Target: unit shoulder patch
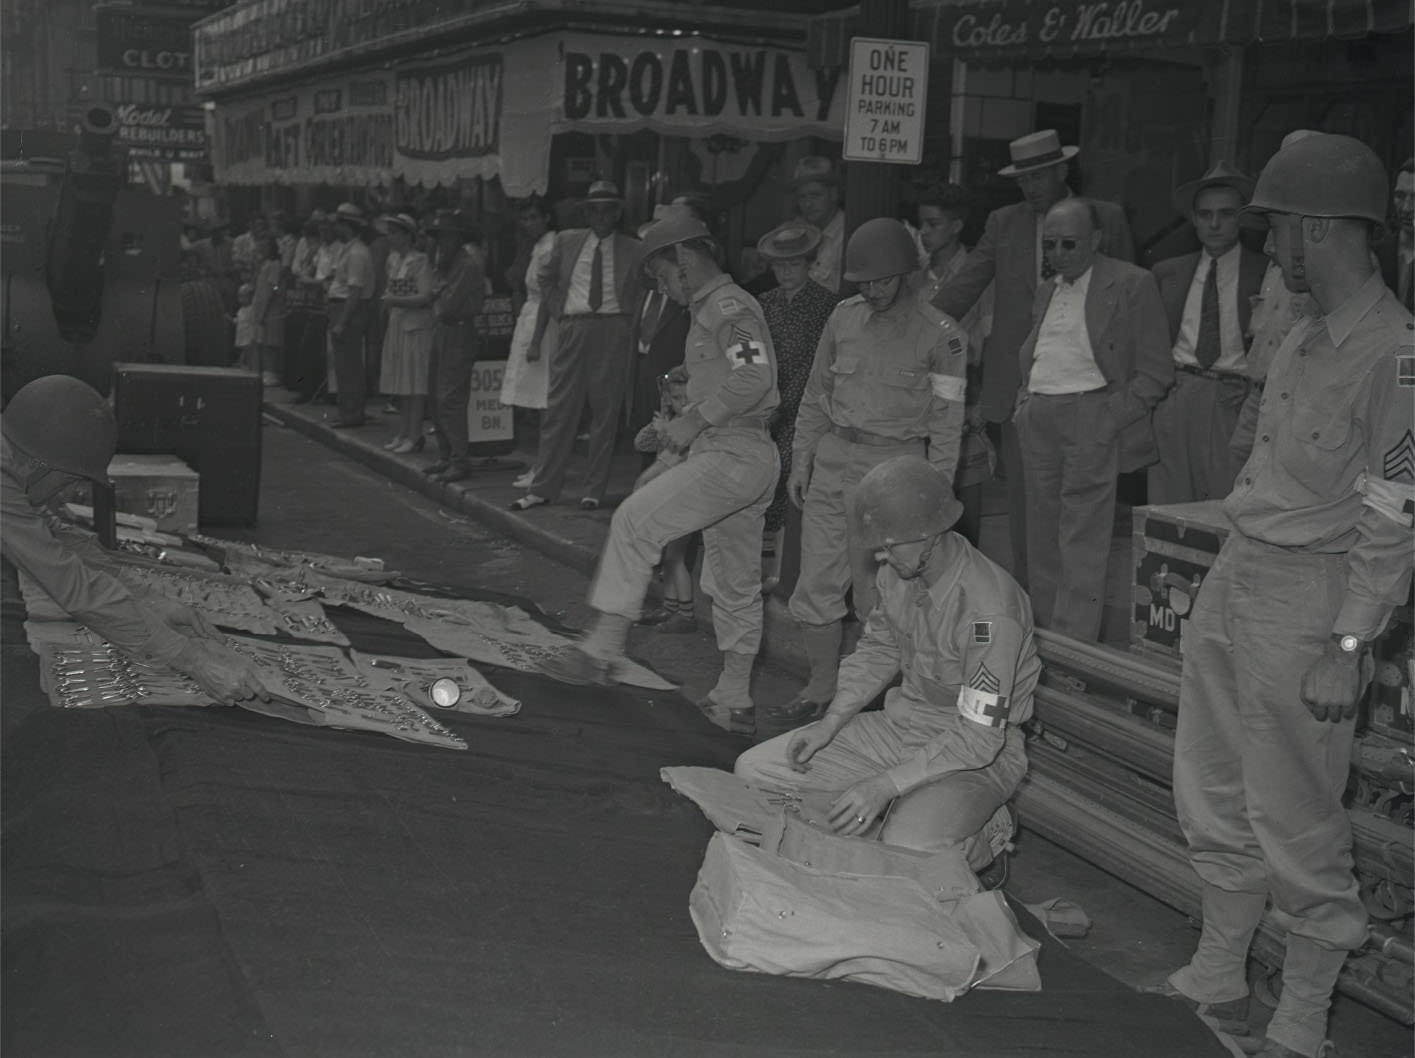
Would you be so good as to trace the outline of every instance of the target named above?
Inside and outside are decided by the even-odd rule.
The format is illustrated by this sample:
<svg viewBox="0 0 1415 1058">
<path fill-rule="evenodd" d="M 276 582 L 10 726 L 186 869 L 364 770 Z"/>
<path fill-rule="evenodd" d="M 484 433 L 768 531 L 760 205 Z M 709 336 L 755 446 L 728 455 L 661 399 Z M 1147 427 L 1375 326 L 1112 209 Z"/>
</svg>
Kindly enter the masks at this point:
<svg viewBox="0 0 1415 1058">
<path fill-rule="evenodd" d="M 716 303 L 717 310 L 725 316 L 733 316 L 742 314 L 746 309 L 745 303 L 738 298 L 730 295 L 718 299 Z"/>
<path fill-rule="evenodd" d="M 1399 388 L 1415 388 L 1415 355 L 1402 354 L 1396 356 L 1396 383 Z"/>
</svg>

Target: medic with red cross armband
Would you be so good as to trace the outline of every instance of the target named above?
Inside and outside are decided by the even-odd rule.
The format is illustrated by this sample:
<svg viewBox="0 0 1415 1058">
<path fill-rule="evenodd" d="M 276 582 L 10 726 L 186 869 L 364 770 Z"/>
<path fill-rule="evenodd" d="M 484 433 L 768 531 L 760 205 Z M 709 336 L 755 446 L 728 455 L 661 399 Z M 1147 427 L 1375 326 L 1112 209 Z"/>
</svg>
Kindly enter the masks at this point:
<svg viewBox="0 0 1415 1058">
<path fill-rule="evenodd" d="M 1030 601 L 1008 573 L 951 530 L 963 510 L 946 477 L 921 456 L 899 456 L 869 470 L 859 485 L 852 528 L 880 565 L 877 578 L 878 600 L 855 651 L 843 660 L 835 693 L 822 719 L 759 745 L 738 757 L 735 773 L 761 788 L 791 792 L 810 790 L 836 793 L 830 822 L 840 834 L 877 836 L 886 843 L 931 852 L 962 843 L 975 870 L 981 870 L 1004 850 L 1015 825 L 1008 803 L 1028 770 L 1021 725 L 1033 713 L 1033 694 L 1041 668 L 1034 646 Z M 901 674 L 903 682 L 885 693 L 883 711 L 862 711 Z"/>
<path fill-rule="evenodd" d="M 762 632 L 761 562 L 764 516 L 774 494 L 780 461 L 766 425 L 779 402 L 775 356 L 759 305 L 717 264 L 719 249 L 705 226 L 685 210 L 673 210 L 645 231 L 639 248 L 641 266 L 662 293 L 690 309 L 691 323 L 684 352 L 688 406 L 661 428 L 661 447 L 686 454 L 683 460 L 637 490 L 616 509 L 587 601 L 596 613 L 592 624 L 576 648 L 545 660 L 542 672 L 570 684 L 611 684 L 624 657 L 629 629 L 638 620 L 654 567 L 666 544 L 701 530 L 704 548 L 702 588 L 713 601 L 713 624 L 722 658 L 721 676 L 700 707 L 739 730 L 751 730 L 756 721 L 749 680 Z"/>
</svg>

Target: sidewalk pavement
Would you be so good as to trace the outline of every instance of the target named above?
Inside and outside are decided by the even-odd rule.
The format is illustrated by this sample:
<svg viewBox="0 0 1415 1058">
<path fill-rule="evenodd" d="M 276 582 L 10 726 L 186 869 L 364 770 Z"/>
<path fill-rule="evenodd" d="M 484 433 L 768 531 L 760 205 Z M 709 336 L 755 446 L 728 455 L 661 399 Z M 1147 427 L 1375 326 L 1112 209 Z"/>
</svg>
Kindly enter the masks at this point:
<svg viewBox="0 0 1415 1058">
<path fill-rule="evenodd" d="M 519 448 L 505 456 L 479 460 L 473 477 L 449 485 L 432 481 L 420 470 L 437 458 L 434 439 L 428 434 L 424 452 L 398 456 L 381 447 L 395 436 L 397 418 L 379 414 L 380 402 L 371 400 L 365 427 L 335 430 L 330 424 L 338 418 L 335 409 L 326 403 L 291 404 L 292 393 L 273 386 L 265 391 L 264 410 L 271 418 L 362 463 L 386 477 L 586 575 L 592 575 L 609 529 L 614 507 L 628 495 L 642 467 L 642 455 L 620 444 L 614 455 L 606 501 L 597 512 L 579 510 L 579 488 L 585 468 L 583 449 L 577 444 L 560 502 L 521 512 L 510 511 L 509 503 L 526 492 L 511 483 L 534 462 L 534 448 Z M 790 616 L 784 596 L 768 594 L 764 610 L 763 658 L 804 679 L 807 669 L 796 621 Z M 1130 619 L 1130 533 L 1117 533 L 1111 556 L 1110 593 L 1106 609 L 1105 636 L 1108 641 L 1125 642 Z M 1005 496 L 1000 485 L 986 496 L 982 532 L 984 552 L 1001 564 L 1009 553 Z M 697 591 L 699 626 L 710 636 L 710 602 Z"/>
</svg>

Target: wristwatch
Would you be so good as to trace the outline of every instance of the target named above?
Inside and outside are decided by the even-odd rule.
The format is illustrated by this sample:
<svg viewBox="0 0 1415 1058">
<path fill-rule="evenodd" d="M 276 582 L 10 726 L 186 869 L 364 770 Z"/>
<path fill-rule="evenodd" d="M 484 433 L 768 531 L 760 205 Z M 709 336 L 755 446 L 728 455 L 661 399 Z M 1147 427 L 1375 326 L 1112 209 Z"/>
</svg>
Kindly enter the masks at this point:
<svg viewBox="0 0 1415 1058">
<path fill-rule="evenodd" d="M 1334 635 L 1333 638 L 1342 654 L 1355 655 L 1360 654 L 1365 648 L 1365 641 L 1354 635 L 1347 634 L 1343 635 Z"/>
</svg>

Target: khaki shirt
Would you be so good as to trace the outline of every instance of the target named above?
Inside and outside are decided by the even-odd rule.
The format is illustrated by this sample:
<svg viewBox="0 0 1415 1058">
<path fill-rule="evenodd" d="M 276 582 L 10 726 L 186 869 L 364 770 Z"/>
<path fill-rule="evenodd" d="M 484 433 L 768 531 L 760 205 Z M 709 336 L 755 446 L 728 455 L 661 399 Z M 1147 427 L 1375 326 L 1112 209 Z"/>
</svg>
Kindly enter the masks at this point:
<svg viewBox="0 0 1415 1058">
<path fill-rule="evenodd" d="M 839 303 L 822 332 L 796 422 L 792 460 L 793 468 L 810 467 L 818 440 L 834 426 L 855 429 L 904 442 L 928 438 L 930 460 L 951 482 L 957 464 L 964 414 L 969 335 L 947 315 L 901 290 L 900 298 L 884 313 L 875 313 L 860 294 Z"/>
<path fill-rule="evenodd" d="M 724 274 L 706 283 L 692 297 L 690 305 L 691 321 L 686 343 L 684 365 L 688 375 L 687 396 L 690 403 L 710 426 L 726 426 L 738 419 L 750 419 L 765 424 L 779 403 L 775 352 L 758 302 Z"/>
<path fill-rule="evenodd" d="M 72 618 L 122 650 L 170 664 L 187 644 L 186 638 L 143 610 L 127 586 L 110 574 L 99 569 L 59 541 L 50 530 L 43 516 L 31 505 L 15 472 L 14 453 L 8 443 L 0 438 L 0 553 L 47 592 Z"/>
<path fill-rule="evenodd" d="M 920 579 L 904 581 L 889 566 L 882 566 L 877 577 L 878 600 L 855 651 L 841 662 L 836 700 L 869 702 L 902 672 L 902 683 L 885 694 L 884 712 L 909 741 L 924 742 L 915 753 L 887 771 L 901 794 L 955 772 L 981 769 L 992 763 L 1010 739 L 1020 752 L 1024 738 L 1017 726 L 1033 715 L 1032 696 L 1042 669 L 1034 647 L 1030 601 L 1010 575 L 959 537 L 952 538 L 962 555 L 931 589 Z"/>
<path fill-rule="evenodd" d="M 1352 298 L 1327 316 L 1299 320 L 1275 355 L 1261 400 L 1253 449 L 1224 507 L 1237 529 L 1250 538 L 1282 548 L 1347 555 L 1348 589 L 1332 632 L 1374 640 L 1394 607 L 1409 593 L 1415 545 L 1411 530 L 1415 493 L 1415 323 L 1375 273 Z"/>
</svg>

